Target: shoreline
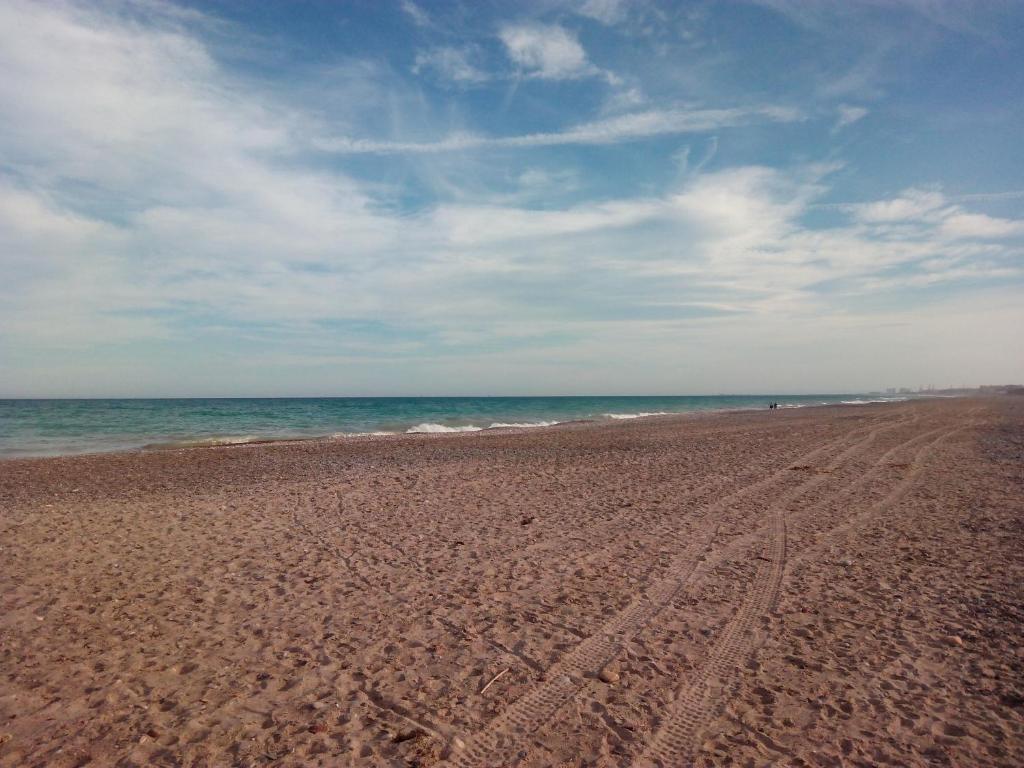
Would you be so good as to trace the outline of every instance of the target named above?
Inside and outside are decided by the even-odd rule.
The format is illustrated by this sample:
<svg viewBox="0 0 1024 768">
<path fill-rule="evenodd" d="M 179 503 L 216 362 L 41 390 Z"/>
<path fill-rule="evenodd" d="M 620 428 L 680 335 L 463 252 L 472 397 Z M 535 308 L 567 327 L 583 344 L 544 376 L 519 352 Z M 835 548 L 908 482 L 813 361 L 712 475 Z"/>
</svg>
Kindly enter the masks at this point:
<svg viewBox="0 0 1024 768">
<path fill-rule="evenodd" d="M 689 411 L 655 413 L 636 415 L 606 415 L 602 418 L 570 419 L 547 424 L 509 425 L 462 428 L 443 425 L 428 425 L 446 427 L 437 431 L 415 431 L 411 428 L 403 431 L 387 431 L 321 434 L 309 436 L 259 436 L 235 440 L 214 436 L 189 440 L 160 442 L 131 447 L 122 447 L 102 450 L 46 454 L 0 455 L 0 466 L 12 461 L 46 460 L 188 451 L 249 448 L 279 445 L 364 442 L 422 437 L 467 437 L 471 435 L 532 433 L 553 429 L 587 426 L 598 427 L 649 421 L 653 419 L 708 417 L 725 414 L 756 413 L 768 408 L 736 407 L 723 408 L 694 409 Z M 812 409 L 894 405 L 929 398 L 925 397 L 913 397 L 905 399 L 879 400 L 812 404 L 780 405 L 779 410 L 783 412 Z M 962 398 L 966 396 L 943 396 L 942 399 Z"/>
</svg>

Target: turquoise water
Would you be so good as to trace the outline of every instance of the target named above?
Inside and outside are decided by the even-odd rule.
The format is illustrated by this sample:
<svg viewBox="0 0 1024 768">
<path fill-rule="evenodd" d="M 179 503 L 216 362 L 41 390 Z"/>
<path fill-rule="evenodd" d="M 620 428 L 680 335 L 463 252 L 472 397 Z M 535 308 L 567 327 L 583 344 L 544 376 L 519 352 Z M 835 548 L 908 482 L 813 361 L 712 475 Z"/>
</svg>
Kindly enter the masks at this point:
<svg viewBox="0 0 1024 768">
<path fill-rule="evenodd" d="M 761 409 L 774 399 L 784 408 L 844 402 L 854 404 L 872 400 L 868 396 L 846 395 L 808 395 L 575 397 L 330 398 L 0 400 L 0 457 L 61 455 L 134 449 L 319 437 L 344 437 L 371 433 L 436 432 L 465 432 L 497 427 L 527 428 L 577 420 L 614 420 L 646 415 L 729 409 Z"/>
</svg>

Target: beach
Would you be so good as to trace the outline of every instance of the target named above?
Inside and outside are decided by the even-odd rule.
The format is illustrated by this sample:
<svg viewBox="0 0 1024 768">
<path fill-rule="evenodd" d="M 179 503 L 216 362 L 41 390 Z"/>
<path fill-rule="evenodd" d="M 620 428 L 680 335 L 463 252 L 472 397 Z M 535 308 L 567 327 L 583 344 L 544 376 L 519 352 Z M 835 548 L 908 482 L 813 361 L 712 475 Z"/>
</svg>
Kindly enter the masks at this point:
<svg viewBox="0 0 1024 768">
<path fill-rule="evenodd" d="M 807 765 L 1016 766 L 1024 762 L 1024 397 L 1001 396 L 642 418 L 612 423 L 147 451 L 0 461 L 0 765 L 5 766 L 334 766 L 727 766 Z"/>
</svg>

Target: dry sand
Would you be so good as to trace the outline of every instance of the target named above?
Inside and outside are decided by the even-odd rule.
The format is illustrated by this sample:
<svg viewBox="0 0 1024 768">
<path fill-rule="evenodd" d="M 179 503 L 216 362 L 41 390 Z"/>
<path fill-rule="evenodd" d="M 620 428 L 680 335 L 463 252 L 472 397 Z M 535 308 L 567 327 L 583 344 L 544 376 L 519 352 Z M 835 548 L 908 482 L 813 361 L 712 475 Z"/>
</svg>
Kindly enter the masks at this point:
<svg viewBox="0 0 1024 768">
<path fill-rule="evenodd" d="M 1018 766 L 1024 763 L 1024 398 L 1007 397 L 659 419 L 606 426 L 584 425 L 516 433 L 410 437 L 15 461 L 0 463 L 0 763 L 4 766 L 156 765 L 551 766 L 813 765 Z"/>
</svg>

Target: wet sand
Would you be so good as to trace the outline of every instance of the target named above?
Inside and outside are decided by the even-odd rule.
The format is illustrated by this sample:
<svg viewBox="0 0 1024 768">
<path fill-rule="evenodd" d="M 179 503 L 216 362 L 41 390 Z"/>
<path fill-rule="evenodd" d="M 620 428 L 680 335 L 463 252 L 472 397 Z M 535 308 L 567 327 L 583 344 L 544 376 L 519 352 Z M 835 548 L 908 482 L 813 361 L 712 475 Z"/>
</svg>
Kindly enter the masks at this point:
<svg viewBox="0 0 1024 768">
<path fill-rule="evenodd" d="M 1024 398 L 1002 397 L 710 415 L 501 433 L 282 444 L 0 462 L 0 766 L 156 765 L 553 766 L 811 765 L 1019 766 L 1024 760 Z"/>
</svg>

